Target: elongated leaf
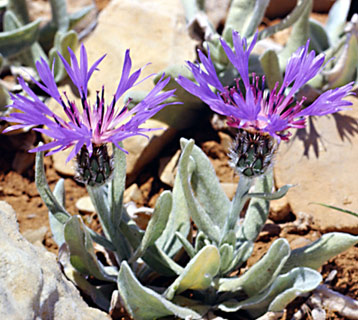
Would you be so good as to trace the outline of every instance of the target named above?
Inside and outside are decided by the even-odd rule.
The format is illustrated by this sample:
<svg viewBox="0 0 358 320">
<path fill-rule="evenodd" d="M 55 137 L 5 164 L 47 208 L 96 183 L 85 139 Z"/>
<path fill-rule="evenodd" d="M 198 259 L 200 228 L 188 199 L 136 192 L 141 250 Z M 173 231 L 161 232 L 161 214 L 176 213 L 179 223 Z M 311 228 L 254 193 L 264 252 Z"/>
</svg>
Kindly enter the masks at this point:
<svg viewBox="0 0 358 320">
<path fill-rule="evenodd" d="M 313 202 L 313 204 L 317 204 L 328 208 L 342 212 L 358 217 L 358 213 L 356 212 L 355 212 L 345 209 L 340 208 L 335 206 L 329 205 L 323 203 L 319 203 Z"/>
<path fill-rule="evenodd" d="M 163 275 L 168 276 L 179 275 L 182 271 L 184 269 L 173 260 L 162 250 L 155 244 L 148 248 L 142 258 L 152 269 Z M 122 233 L 128 241 L 134 250 L 140 245 L 144 232 L 138 228 L 138 226 L 133 222 L 128 223 L 122 220 L 120 227 Z"/>
<path fill-rule="evenodd" d="M 289 38 L 283 50 L 279 54 L 279 61 L 281 70 L 285 70 L 287 62 L 289 58 L 299 47 L 305 45 L 309 37 L 309 17 L 312 10 L 313 0 L 308 0 L 305 4 L 304 10 L 302 12 L 298 20 L 294 24 Z"/>
<path fill-rule="evenodd" d="M 116 288 L 116 284 L 112 283 L 107 283 L 100 286 L 96 286 L 89 283 L 81 273 L 76 270 L 71 264 L 70 259 L 70 254 L 67 246 L 60 246 L 59 253 L 59 261 L 63 267 L 63 271 L 67 278 L 77 285 L 76 286 L 80 288 L 82 292 L 89 296 L 96 305 L 105 310 L 108 310 L 110 306 L 110 300 L 111 292 Z"/>
<path fill-rule="evenodd" d="M 201 230 L 211 239 L 217 242 L 219 242 L 220 235 L 219 228 L 213 221 L 209 215 L 201 205 L 197 199 L 195 198 L 189 182 L 189 176 L 188 172 L 189 158 L 194 146 L 194 141 L 192 140 L 186 144 L 183 151 L 179 161 L 179 174 L 182 184 L 185 198 L 192 217 L 197 226 Z"/>
<path fill-rule="evenodd" d="M 322 279 L 322 276 L 317 271 L 307 268 L 295 268 L 288 273 L 277 277 L 270 287 L 260 294 L 239 302 L 235 302 L 234 300 L 228 301 L 223 303 L 218 306 L 221 310 L 228 312 L 234 312 L 243 309 L 248 311 L 255 319 L 269 310 L 272 311 L 280 311 L 284 308 L 299 295 L 313 290 L 318 286 Z"/>
<path fill-rule="evenodd" d="M 325 234 L 319 239 L 309 245 L 293 250 L 290 256 L 282 270 L 282 273 L 286 272 L 290 270 L 295 267 L 308 267 L 314 269 L 318 269 L 322 265 L 328 260 L 332 258 L 338 254 L 346 250 L 352 246 L 358 243 L 358 236 L 355 236 L 345 233 L 334 232 Z"/>
<path fill-rule="evenodd" d="M 190 217 L 189 210 L 187 206 L 182 185 L 179 174 L 177 174 L 175 178 L 173 190 L 173 198 L 172 209 L 169 216 L 167 225 L 163 231 L 162 235 L 158 238 L 156 242 L 157 246 L 163 250 L 167 254 L 172 257 L 181 249 L 182 245 L 179 239 L 175 235 L 176 232 L 180 233 L 185 239 L 190 231 Z M 189 176 L 191 177 L 191 172 L 188 172 Z"/>
<path fill-rule="evenodd" d="M 203 151 L 194 144 L 191 155 L 195 162 L 195 167 L 191 181 L 191 184 L 196 197 L 201 205 L 205 210 L 217 227 L 218 225 L 221 230 L 225 222 L 225 220 L 230 208 L 230 201 L 221 186 L 218 178 L 210 161 Z M 182 138 L 180 141 L 183 150 L 189 142 L 189 140 Z"/>
<path fill-rule="evenodd" d="M 220 269 L 220 273 L 224 273 L 228 268 L 231 264 L 233 260 L 234 250 L 233 246 L 226 243 L 225 243 L 221 246 L 220 247 L 220 254 L 221 260 Z"/>
<path fill-rule="evenodd" d="M 115 277 L 108 275 L 99 261 L 98 261 L 94 251 L 92 240 L 83 223 L 80 216 L 72 216 L 68 221 L 65 226 L 64 231 L 65 240 L 69 247 L 70 253 L 70 261 L 74 268 L 83 274 L 92 276 L 100 280 L 109 281 L 116 281 Z"/>
<path fill-rule="evenodd" d="M 56 219 L 60 222 L 64 224 L 71 216 L 65 209 L 62 204 L 58 201 L 52 192 L 47 182 L 45 173 L 44 168 L 44 164 L 43 160 L 44 154 L 43 152 L 36 153 L 35 172 L 35 181 L 37 189 L 42 199 L 46 205 L 49 211 L 54 214 Z"/>
<path fill-rule="evenodd" d="M 63 31 L 67 31 L 69 26 L 69 17 L 67 13 L 66 4 L 66 0 L 50 0 L 51 9 L 52 13 L 52 21 L 55 26 L 56 26 L 57 30 Z"/>
<path fill-rule="evenodd" d="M 56 214 L 52 214 L 49 210 L 49 222 L 52 234 L 53 234 L 53 238 L 58 246 L 59 248 L 65 242 L 64 235 L 64 223 L 60 222 L 55 216 L 56 216 Z M 64 179 L 60 179 L 55 186 L 53 194 L 55 198 L 59 203 L 61 205 L 65 208 L 65 196 L 64 183 Z"/>
<path fill-rule="evenodd" d="M 124 152 L 112 144 L 113 154 L 113 176 L 109 184 L 108 200 L 109 204 L 110 212 L 109 211 L 111 224 L 114 224 L 114 229 L 119 231 L 119 226 L 122 218 L 123 206 L 123 196 L 125 188 L 126 176 L 126 156 Z"/>
<path fill-rule="evenodd" d="M 16 16 L 21 22 L 21 24 L 26 24 L 30 22 L 30 19 L 27 5 L 26 0 L 8 0 L 6 11 L 7 12 L 11 12 L 16 15 Z"/>
<path fill-rule="evenodd" d="M 269 201 L 267 200 L 256 198 L 252 198 L 249 205 L 245 215 L 244 221 L 239 230 L 238 237 L 240 239 L 248 240 L 254 242 L 264 225 L 267 219 L 269 212 Z M 254 189 L 255 193 L 264 193 L 268 194 L 272 192 L 273 181 L 272 170 L 269 170 L 264 176 L 257 179 L 255 185 Z"/>
<path fill-rule="evenodd" d="M 266 289 L 276 278 L 280 272 L 288 258 L 290 254 L 290 248 L 287 239 L 278 239 L 275 240 L 266 254 L 246 272 L 241 276 L 237 278 L 220 279 L 218 282 L 218 291 L 229 291 L 236 292 L 234 291 L 244 290 L 247 295 L 251 297 Z"/>
<path fill-rule="evenodd" d="M 172 205 L 172 196 L 170 191 L 164 191 L 160 196 L 157 201 L 153 214 L 149 222 L 141 242 L 140 246 L 139 246 L 130 261 L 134 261 L 142 256 L 148 247 L 154 244 L 154 243 L 159 237 L 163 231 L 167 223 L 171 209 Z"/>
<path fill-rule="evenodd" d="M 42 20 L 38 19 L 31 23 L 25 25 L 15 30 L 6 32 L 0 32 L 0 52 L 3 56 L 7 58 L 17 54 L 28 48 L 37 41 L 38 36 L 39 32 L 39 26 L 41 21 Z"/>
<path fill-rule="evenodd" d="M 326 23 L 325 28 L 329 37 L 331 45 L 337 42 L 340 36 L 343 31 L 346 24 L 347 18 L 349 11 L 351 1 L 347 0 L 336 0 L 331 8 L 329 12 L 328 19 Z"/>
<path fill-rule="evenodd" d="M 230 266 L 225 270 L 221 273 L 225 274 L 239 267 L 251 256 L 253 250 L 254 244 L 254 243 L 250 241 L 244 241 L 234 253 L 234 257 L 232 261 Z"/>
<path fill-rule="evenodd" d="M 322 52 L 329 48 L 329 41 L 328 36 L 325 30 L 323 25 L 319 22 L 311 18 L 309 19 L 310 43 L 310 47 L 311 49 L 316 51 L 317 54 Z"/>
<path fill-rule="evenodd" d="M 296 6 L 293 11 L 278 23 L 269 27 L 265 28 L 259 32 L 258 39 L 259 40 L 269 37 L 277 32 L 287 28 L 294 24 L 305 12 L 310 4 L 311 0 L 298 0 Z"/>
<path fill-rule="evenodd" d="M 121 264 L 121 268 L 118 277 L 117 283 L 119 292 L 124 303 L 126 309 L 135 320 L 148 320 L 157 319 L 162 317 L 174 315 L 182 319 L 188 318 L 195 319 L 201 319 L 201 315 L 188 308 L 178 306 L 165 299 L 164 297 L 152 290 L 141 285 L 141 284 L 136 278 L 126 261 Z"/>
<path fill-rule="evenodd" d="M 190 258 L 193 258 L 195 255 L 195 250 L 191 243 L 184 237 L 183 236 L 181 233 L 177 232 L 175 233 L 177 237 L 183 246 L 183 247 L 187 253 Z"/>
<path fill-rule="evenodd" d="M 290 188 L 291 188 L 295 185 L 284 185 L 283 187 L 279 188 L 276 192 L 272 193 L 249 193 L 248 196 L 249 197 L 257 198 L 267 200 L 274 200 L 279 199 L 285 196 Z"/>
<path fill-rule="evenodd" d="M 266 8 L 269 4 L 269 0 L 246 0 L 232 0 L 228 15 L 226 20 L 225 27 L 223 32 L 223 36 L 226 41 L 232 41 L 231 36 L 232 29 L 239 32 L 241 36 L 248 37 L 252 36 L 261 22 L 265 12 Z"/>
<path fill-rule="evenodd" d="M 261 55 L 259 59 L 260 59 L 261 66 L 265 74 L 265 79 L 268 86 L 270 90 L 273 90 L 277 82 L 278 82 L 280 86 L 282 83 L 282 74 L 280 69 L 278 57 L 275 51 L 271 49 L 268 49 Z"/>
<path fill-rule="evenodd" d="M 207 289 L 210 285 L 213 278 L 219 271 L 220 265 L 220 255 L 219 251 L 216 247 L 212 245 L 208 245 L 201 249 L 190 261 L 184 269 L 180 275 L 166 291 L 164 295 L 167 299 L 171 300 L 176 293 L 180 293 L 188 289 L 199 290 L 203 290 Z"/>
</svg>

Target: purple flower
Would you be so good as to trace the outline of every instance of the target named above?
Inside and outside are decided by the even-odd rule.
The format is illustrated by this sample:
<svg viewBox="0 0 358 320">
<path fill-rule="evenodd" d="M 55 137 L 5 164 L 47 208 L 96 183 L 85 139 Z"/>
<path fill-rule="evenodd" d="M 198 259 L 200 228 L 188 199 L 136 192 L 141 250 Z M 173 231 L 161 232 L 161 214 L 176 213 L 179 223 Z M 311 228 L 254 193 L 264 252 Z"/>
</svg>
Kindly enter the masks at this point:
<svg viewBox="0 0 358 320">
<path fill-rule="evenodd" d="M 73 146 L 73 149 L 67 159 L 68 161 L 77 155 L 83 147 L 87 148 L 90 158 L 94 148 L 110 142 L 124 151 L 118 143 L 123 140 L 134 135 L 145 135 L 145 133 L 156 129 L 140 128 L 139 126 L 169 103 L 164 103 L 166 99 L 172 97 L 175 90 L 161 92 L 167 84 L 170 79 L 163 76 L 143 100 L 136 105 L 133 109 L 129 110 L 128 103 L 121 108 L 117 108 L 117 101 L 126 91 L 141 82 L 137 82 L 142 69 L 137 70 L 131 74 L 132 61 L 128 50 L 126 50 L 121 78 L 110 103 L 106 105 L 104 97 L 104 87 L 102 87 L 101 92 L 97 91 L 97 97 L 95 103 L 91 105 L 88 99 L 88 83 L 94 71 L 105 56 L 101 57 L 88 69 L 87 53 L 83 44 L 80 50 L 80 59 L 79 63 L 73 51 L 69 49 L 71 65 L 59 54 L 66 71 L 79 93 L 81 100 L 81 106 L 70 100 L 65 91 L 61 95 L 55 82 L 53 67 L 52 71 L 44 59 L 37 61 L 36 65 L 41 82 L 33 79 L 37 86 L 54 99 L 61 105 L 66 115 L 66 119 L 60 117 L 47 107 L 22 78 L 17 79 L 27 96 L 18 94 L 11 96 L 13 103 L 9 106 L 23 112 L 15 112 L 2 119 L 17 123 L 9 127 L 3 132 L 11 131 L 29 126 L 46 126 L 46 128 L 35 128 L 34 130 L 41 132 L 52 138 L 53 141 L 31 150 L 33 152 L 48 150 L 52 149 L 47 155 L 53 154 Z"/>
<path fill-rule="evenodd" d="M 236 83 L 232 87 L 222 86 L 208 51 L 208 58 L 199 49 L 198 53 L 201 65 L 187 62 L 189 68 L 194 76 L 196 83 L 179 75 L 177 81 L 185 90 L 198 97 L 214 111 L 227 117 L 229 126 L 266 133 L 275 138 L 278 143 L 282 140 L 288 140 L 290 134 L 287 130 L 291 128 L 305 128 L 305 118 L 309 116 L 330 114 L 346 109 L 351 103 L 343 98 L 351 93 L 352 83 L 335 89 L 326 91 L 307 107 L 303 106 L 304 96 L 299 102 L 295 99 L 294 95 L 300 88 L 321 71 L 325 59 L 323 54 L 315 55 L 314 51 L 308 52 L 309 40 L 305 46 L 299 48 L 290 58 L 287 65 L 285 75 L 280 88 L 278 82 L 272 91 L 264 90 L 264 76 L 260 78 L 253 73 L 250 81 L 248 66 L 249 56 L 257 40 L 257 32 L 249 47 L 246 39 L 241 37 L 237 32 L 233 31 L 232 35 L 234 51 L 222 38 L 221 44 L 229 60 L 237 70 L 241 79 L 236 79 Z M 244 90 L 239 89 L 243 86 Z M 216 89 L 214 93 L 212 88 Z"/>
</svg>

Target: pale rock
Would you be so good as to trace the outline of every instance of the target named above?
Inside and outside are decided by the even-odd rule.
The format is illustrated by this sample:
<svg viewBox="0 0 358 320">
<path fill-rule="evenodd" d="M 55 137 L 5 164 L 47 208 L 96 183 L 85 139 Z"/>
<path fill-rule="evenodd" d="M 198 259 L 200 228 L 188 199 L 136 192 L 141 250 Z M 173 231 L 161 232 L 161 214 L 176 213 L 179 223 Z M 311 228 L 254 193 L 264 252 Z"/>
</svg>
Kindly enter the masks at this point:
<svg viewBox="0 0 358 320">
<path fill-rule="evenodd" d="M 174 182 L 177 171 L 177 166 L 181 152 L 181 150 L 177 150 L 177 152 L 173 155 L 175 156 L 162 158 L 160 159 L 159 168 L 159 177 L 162 182 L 172 187 L 174 186 Z"/>
<path fill-rule="evenodd" d="M 270 201 L 270 209 L 269 218 L 274 221 L 277 222 L 281 222 L 287 220 L 290 214 L 291 210 L 291 208 L 286 197 L 284 197 L 279 199 Z"/>
<path fill-rule="evenodd" d="M 84 196 L 77 200 L 77 201 L 75 205 L 78 210 L 82 213 L 91 213 L 95 212 L 95 209 L 89 196 Z"/>
<path fill-rule="evenodd" d="M 3 201 L 0 201 L 0 223 L 1 227 L 0 234 L 0 301 L 1 319 L 14 320 L 28 320 L 32 319 L 53 320 L 96 320 L 111 319 L 108 315 L 97 309 L 91 308 L 83 301 L 74 285 L 65 278 L 61 272 L 54 254 L 49 252 L 43 247 L 35 246 L 28 242 L 19 232 L 16 220 L 16 214 L 10 205 Z"/>
<path fill-rule="evenodd" d="M 133 201 L 137 203 L 143 202 L 143 195 L 137 184 L 134 183 L 128 188 L 124 191 L 123 200 L 126 203 Z"/>
<path fill-rule="evenodd" d="M 354 103 L 351 110 L 328 116 L 316 117 L 309 119 L 307 128 L 294 132 L 289 143 L 281 143 L 276 157 L 275 176 L 277 186 L 281 187 L 286 184 L 295 184 L 296 186 L 289 191 L 286 196 L 291 207 L 293 213 L 303 211 L 313 216 L 313 227 L 323 232 L 336 231 L 348 232 L 358 234 L 358 218 L 351 215 L 326 208 L 312 203 L 322 203 L 357 212 L 358 204 L 358 173 L 357 169 L 358 149 L 358 105 L 356 97 L 347 98 Z"/>
<path fill-rule="evenodd" d="M 223 190 L 227 196 L 230 200 L 233 199 L 234 196 L 238 185 L 237 183 L 227 182 L 221 182 L 220 184 Z"/>
</svg>

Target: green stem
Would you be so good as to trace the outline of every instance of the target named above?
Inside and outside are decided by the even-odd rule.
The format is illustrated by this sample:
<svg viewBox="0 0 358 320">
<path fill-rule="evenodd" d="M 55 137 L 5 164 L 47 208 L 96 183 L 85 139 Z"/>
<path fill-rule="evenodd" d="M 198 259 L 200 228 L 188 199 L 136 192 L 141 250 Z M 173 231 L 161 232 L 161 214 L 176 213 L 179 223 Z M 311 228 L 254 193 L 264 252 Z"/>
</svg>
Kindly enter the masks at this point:
<svg viewBox="0 0 358 320">
<path fill-rule="evenodd" d="M 229 230 L 234 230 L 236 226 L 240 214 L 243 208 L 248 197 L 247 196 L 250 188 L 253 182 L 253 179 L 245 176 L 241 175 L 236 191 L 235 195 L 231 203 L 231 207 L 224 227 L 223 238 Z"/>
</svg>

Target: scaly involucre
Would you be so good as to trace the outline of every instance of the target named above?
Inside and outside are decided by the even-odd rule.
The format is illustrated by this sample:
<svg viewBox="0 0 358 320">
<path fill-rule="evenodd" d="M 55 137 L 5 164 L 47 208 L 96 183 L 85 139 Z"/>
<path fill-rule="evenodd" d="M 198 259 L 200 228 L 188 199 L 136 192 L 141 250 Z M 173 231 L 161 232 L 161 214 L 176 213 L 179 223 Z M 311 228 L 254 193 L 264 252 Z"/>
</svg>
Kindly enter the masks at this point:
<svg viewBox="0 0 358 320">
<path fill-rule="evenodd" d="M 227 116 L 229 126 L 257 131 L 272 135 L 279 143 L 282 139 L 287 141 L 290 134 L 287 130 L 291 128 L 304 128 L 306 116 L 318 116 L 330 114 L 346 109 L 351 103 L 343 98 L 351 93 L 353 83 L 322 93 L 310 106 L 303 106 L 304 96 L 299 102 L 294 96 L 300 88 L 319 73 L 322 69 L 325 58 L 323 54 L 315 55 L 314 51 L 308 52 L 309 40 L 305 46 L 299 48 L 290 58 L 287 65 L 282 85 L 277 84 L 273 90 L 265 90 L 265 79 L 252 74 L 251 81 L 249 75 L 249 57 L 257 40 L 257 32 L 249 47 L 246 39 L 241 37 L 237 32 L 233 31 L 232 36 L 234 50 L 221 38 L 221 44 L 229 60 L 239 73 L 240 77 L 232 87 L 223 86 L 217 74 L 208 49 L 208 57 L 199 50 L 198 52 L 200 63 L 196 64 L 188 61 L 187 64 L 196 81 L 196 83 L 180 75 L 176 80 L 183 88 L 203 101 L 216 113 Z M 243 86 L 244 90 L 239 89 Z"/>
<path fill-rule="evenodd" d="M 73 146 L 72 150 L 68 156 L 67 161 L 73 158 L 85 145 L 91 157 L 94 146 L 99 146 L 111 142 L 124 151 L 120 146 L 118 142 L 135 135 L 145 135 L 145 133 L 156 129 L 140 128 L 139 126 L 168 104 L 163 102 L 173 96 L 175 90 L 162 92 L 170 79 L 162 77 L 144 99 L 129 111 L 128 103 L 121 108 L 117 108 L 119 98 L 128 90 L 141 82 L 137 82 L 142 69 L 137 70 L 131 74 L 131 60 L 129 50 L 125 52 L 122 74 L 116 91 L 111 102 L 106 106 L 104 96 L 104 87 L 102 87 L 101 92 L 97 91 L 97 98 L 92 106 L 88 100 L 88 83 L 94 71 L 105 56 L 100 57 L 88 70 L 88 59 L 84 45 L 81 45 L 79 63 L 73 51 L 69 49 L 71 64 L 67 62 L 63 56 L 59 55 L 69 77 L 77 89 L 81 99 L 81 103 L 72 102 L 64 91 L 61 95 L 54 79 L 54 73 L 43 58 L 35 64 L 41 81 L 31 78 L 37 86 L 61 105 L 66 115 L 65 119 L 55 114 L 34 92 L 22 78 L 17 79 L 26 95 L 11 95 L 12 101 L 11 107 L 23 112 L 14 112 L 4 119 L 10 122 L 18 123 L 6 128 L 6 132 L 30 126 L 45 126 L 45 128 L 33 128 L 54 139 L 53 141 L 31 150 L 33 152 L 48 150 L 52 149 L 47 155 L 55 153 Z"/>
</svg>

